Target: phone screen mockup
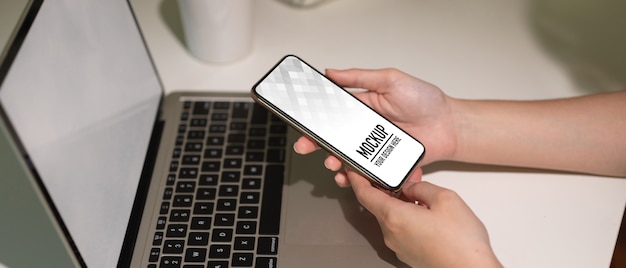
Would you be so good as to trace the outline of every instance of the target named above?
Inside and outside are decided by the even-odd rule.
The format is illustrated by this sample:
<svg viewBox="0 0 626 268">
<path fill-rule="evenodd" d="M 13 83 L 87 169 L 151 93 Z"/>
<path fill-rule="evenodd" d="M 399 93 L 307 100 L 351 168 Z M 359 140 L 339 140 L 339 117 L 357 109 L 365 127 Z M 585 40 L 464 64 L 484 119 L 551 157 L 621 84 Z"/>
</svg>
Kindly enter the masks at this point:
<svg viewBox="0 0 626 268">
<path fill-rule="evenodd" d="M 288 55 L 283 58 L 272 70 L 253 87 L 252 94 L 254 99 L 294 127 L 316 141 L 319 145 L 332 153 L 365 176 L 379 184 L 384 188 L 394 191 L 398 190 L 414 169 L 424 153 L 424 148 L 422 144 L 330 80 L 296 56 Z"/>
</svg>

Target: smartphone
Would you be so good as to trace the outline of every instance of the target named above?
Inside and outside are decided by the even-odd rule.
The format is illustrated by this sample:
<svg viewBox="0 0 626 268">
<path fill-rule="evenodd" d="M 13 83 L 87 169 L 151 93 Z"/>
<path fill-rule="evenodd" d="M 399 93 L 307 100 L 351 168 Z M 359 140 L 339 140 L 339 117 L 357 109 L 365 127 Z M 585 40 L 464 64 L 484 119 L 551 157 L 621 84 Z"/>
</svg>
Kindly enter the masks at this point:
<svg viewBox="0 0 626 268">
<path fill-rule="evenodd" d="M 251 94 L 253 99 L 303 134 L 313 139 L 323 148 L 337 157 L 350 167 L 357 171 L 383 189 L 397 192 L 415 168 L 425 152 L 425 148 L 421 143 L 329 79 L 296 56 L 288 55 L 283 58 L 258 82 L 252 87 Z"/>
</svg>

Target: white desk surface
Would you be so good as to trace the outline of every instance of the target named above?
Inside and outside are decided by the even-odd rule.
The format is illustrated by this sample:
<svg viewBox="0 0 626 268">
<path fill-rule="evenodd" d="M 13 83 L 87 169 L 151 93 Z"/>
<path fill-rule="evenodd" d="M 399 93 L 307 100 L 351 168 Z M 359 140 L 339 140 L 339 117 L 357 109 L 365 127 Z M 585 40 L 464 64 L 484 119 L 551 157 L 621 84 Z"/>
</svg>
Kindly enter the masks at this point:
<svg viewBox="0 0 626 268">
<path fill-rule="evenodd" d="M 209 64 L 197 60 L 185 49 L 176 0 L 133 0 L 133 6 L 164 86 L 166 93 L 181 90 L 200 91 L 213 90 L 246 91 L 284 54 L 297 54 L 320 70 L 327 68 L 373 68 L 394 67 L 438 85 L 450 96 L 464 98 L 536 99 L 573 96 L 591 92 L 575 83 L 567 67 L 543 46 L 544 42 L 533 26 L 532 20 L 542 19 L 528 9 L 535 1 L 512 0 L 508 1 L 486 0 L 473 1 L 453 0 L 446 1 L 380 0 L 340 0 L 328 1 L 316 7 L 304 9 L 292 8 L 277 0 L 258 0 L 254 2 L 254 41 L 252 51 L 244 59 L 228 64 Z M 626 180 L 622 179 L 487 167 L 441 162 L 425 168 L 425 179 L 457 191 L 474 210 L 487 226 L 495 252 L 506 267 L 608 267 L 610 262 L 626 199 Z M 602 90 L 611 89 L 611 83 L 605 83 Z"/>
</svg>

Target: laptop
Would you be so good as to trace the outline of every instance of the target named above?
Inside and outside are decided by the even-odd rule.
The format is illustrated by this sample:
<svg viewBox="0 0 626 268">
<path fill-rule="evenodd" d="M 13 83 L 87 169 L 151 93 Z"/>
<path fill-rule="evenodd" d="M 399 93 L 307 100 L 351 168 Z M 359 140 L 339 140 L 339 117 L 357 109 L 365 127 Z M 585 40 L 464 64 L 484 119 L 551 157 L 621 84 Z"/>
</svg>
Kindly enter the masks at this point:
<svg viewBox="0 0 626 268">
<path fill-rule="evenodd" d="M 294 154 L 291 146 L 299 134 L 252 101 L 245 88 L 241 94 L 213 92 L 191 93 L 180 92 L 165 95 L 128 1 L 23 0 L 3 54 L 0 90 L 0 157 L 0 265 L 8 267 L 342 267 L 394 267 L 403 265 L 385 245 L 375 218 L 359 205 L 351 190 L 337 187 L 330 172 L 323 167 L 324 151 L 303 157 Z M 260 79 L 275 63 L 267 62 L 267 70 L 258 70 Z"/>
</svg>

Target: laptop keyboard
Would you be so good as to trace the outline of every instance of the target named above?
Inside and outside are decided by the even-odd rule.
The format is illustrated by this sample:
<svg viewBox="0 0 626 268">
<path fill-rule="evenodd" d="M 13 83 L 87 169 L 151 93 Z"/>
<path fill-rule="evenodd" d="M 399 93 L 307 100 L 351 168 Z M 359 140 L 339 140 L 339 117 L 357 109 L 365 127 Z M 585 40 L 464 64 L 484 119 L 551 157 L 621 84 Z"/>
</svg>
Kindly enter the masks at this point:
<svg viewBox="0 0 626 268">
<path fill-rule="evenodd" d="M 170 165 L 159 216 L 149 258 L 149 267 L 206 267 L 210 268 L 239 267 L 275 267 L 277 262 L 282 190 L 284 176 L 287 133 L 287 125 L 257 104 L 250 102 L 231 102 L 185 101 L 178 128 L 178 134 Z"/>
</svg>

